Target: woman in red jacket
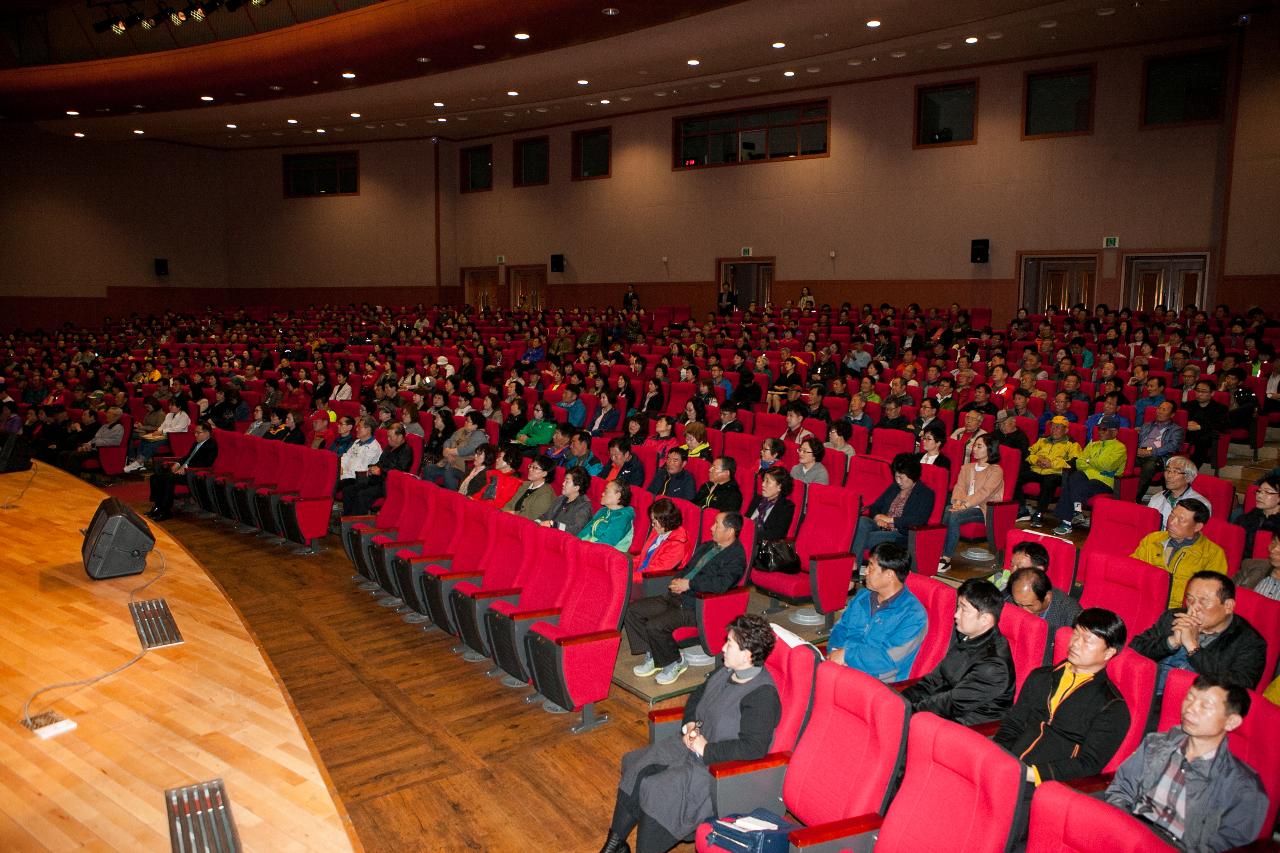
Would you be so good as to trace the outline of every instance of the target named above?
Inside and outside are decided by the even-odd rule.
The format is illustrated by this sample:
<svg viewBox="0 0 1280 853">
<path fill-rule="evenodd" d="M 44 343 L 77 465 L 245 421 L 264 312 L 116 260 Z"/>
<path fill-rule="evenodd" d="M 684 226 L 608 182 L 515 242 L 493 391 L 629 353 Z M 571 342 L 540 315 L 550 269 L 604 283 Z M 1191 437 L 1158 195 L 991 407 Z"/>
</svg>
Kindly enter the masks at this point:
<svg viewBox="0 0 1280 853">
<path fill-rule="evenodd" d="M 649 511 L 651 527 L 640 553 L 635 568 L 640 575 L 677 569 L 688 561 L 694 545 L 683 525 L 683 515 L 670 498 L 661 497 L 653 502 Z"/>
</svg>

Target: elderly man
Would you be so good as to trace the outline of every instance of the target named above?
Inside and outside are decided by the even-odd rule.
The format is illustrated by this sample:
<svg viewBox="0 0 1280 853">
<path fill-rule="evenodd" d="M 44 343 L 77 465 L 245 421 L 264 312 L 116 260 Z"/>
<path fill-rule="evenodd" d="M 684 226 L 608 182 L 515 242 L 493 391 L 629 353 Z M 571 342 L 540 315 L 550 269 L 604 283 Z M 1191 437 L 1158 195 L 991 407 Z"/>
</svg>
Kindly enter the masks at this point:
<svg viewBox="0 0 1280 853">
<path fill-rule="evenodd" d="M 1182 605 L 1184 591 L 1190 577 L 1199 571 L 1207 570 L 1226 575 L 1228 570 L 1225 554 L 1222 548 L 1201 533 L 1210 516 L 1210 511 L 1202 501 L 1194 499 L 1182 500 L 1169 514 L 1164 530 L 1154 532 L 1144 537 L 1131 556 L 1170 572 L 1172 577 L 1168 607 L 1175 608 Z"/>
<path fill-rule="evenodd" d="M 1165 400 L 1156 406 L 1155 420 L 1141 425 L 1139 429 L 1137 455 L 1139 472 L 1138 495 L 1139 501 L 1143 498 L 1156 473 L 1162 469 L 1166 461 L 1178 452 L 1184 440 L 1184 430 L 1173 421 L 1174 405 L 1171 401 Z"/>
<path fill-rule="evenodd" d="M 356 422 L 355 439 L 347 451 L 342 454 L 339 461 L 339 474 L 340 486 L 345 487 L 345 481 L 352 480 L 360 473 L 367 472 L 369 466 L 375 464 L 382 454 L 382 448 L 373 436 L 374 428 L 373 420 L 368 416 L 361 416 Z"/>
<path fill-rule="evenodd" d="M 1212 512 L 1212 503 L 1191 486 L 1198 474 L 1198 469 L 1192 460 L 1184 456 L 1172 456 L 1165 464 L 1165 489 L 1149 501 L 1148 506 L 1160 512 L 1162 525 L 1167 523 L 1170 512 L 1182 501 L 1195 499 L 1203 503 Z"/>
<path fill-rule="evenodd" d="M 685 469 L 688 457 L 687 449 L 680 447 L 673 447 L 667 452 L 663 465 L 657 468 L 647 490 L 656 497 L 661 496 L 694 500 L 697 487 L 692 475 Z"/>
<path fill-rule="evenodd" d="M 722 511 L 741 511 L 743 504 L 743 497 L 735 478 L 736 468 L 736 459 L 728 456 L 721 456 L 714 459 L 708 470 L 708 480 L 698 490 L 692 500 L 697 507 L 704 509 L 710 508 Z"/>
<path fill-rule="evenodd" d="M 165 521 L 172 517 L 172 509 L 177 483 L 187 483 L 189 468 L 207 468 L 213 465 L 218 453 L 217 443 L 212 434 L 212 424 L 208 421 L 199 421 L 194 428 L 195 443 L 189 453 L 179 462 L 172 463 L 165 469 L 154 474 L 149 481 L 150 497 L 154 506 L 146 514 L 154 521 Z"/>
<path fill-rule="evenodd" d="M 1118 419 L 1113 416 L 1105 416 L 1097 422 L 1096 439 L 1089 442 L 1074 462 L 1075 470 L 1064 474 L 1061 496 L 1054 512 L 1060 523 L 1054 531 L 1055 535 L 1065 536 L 1071 533 L 1074 525 L 1088 527 L 1089 521 L 1083 512 L 1088 500 L 1097 495 L 1113 491 L 1115 477 L 1126 469 L 1128 456 L 1125 446 L 1117 440 Z"/>
<path fill-rule="evenodd" d="M 412 449 L 406 442 L 406 432 L 403 424 L 396 422 L 389 425 L 387 432 L 387 447 L 381 454 L 376 463 L 367 468 L 365 478 L 358 477 L 346 481 L 342 491 L 343 512 L 348 515 L 361 515 L 369 513 L 376 499 L 385 497 L 387 474 L 393 470 L 407 472 L 411 470 L 413 459 Z"/>
<path fill-rule="evenodd" d="M 645 474 L 642 462 L 633 455 L 630 441 L 621 437 L 615 437 L 607 443 L 610 465 L 604 475 L 606 483 L 617 479 L 633 487 L 640 487 L 644 485 Z"/>
<path fill-rule="evenodd" d="M 1163 377 L 1155 376 L 1148 378 L 1144 386 L 1144 396 L 1137 400 L 1135 404 L 1136 423 L 1140 424 L 1144 423 L 1146 409 L 1158 405 L 1166 400 L 1165 391 L 1166 383 Z"/>
<path fill-rule="evenodd" d="M 639 599 L 627 607 L 625 625 L 631 654 L 643 654 L 646 658 L 632 670 L 637 677 L 655 675 L 658 684 L 667 685 L 678 679 L 687 669 L 673 636 L 674 629 L 696 624 L 695 599 L 698 593 L 724 593 L 735 586 L 746 570 L 746 555 L 739 538 L 744 519 L 738 512 L 720 512 L 716 517 L 711 530 L 711 542 L 705 542 L 696 549 L 683 569 L 669 582 L 667 592 L 659 596 Z"/>
<path fill-rule="evenodd" d="M 1063 477 L 1081 452 L 1079 445 L 1068 437 L 1069 420 L 1059 414 L 1049 421 L 1047 434 L 1039 439 L 1029 448 L 1021 477 L 1023 489 L 1031 483 L 1038 484 L 1037 509 L 1031 515 L 1031 523 L 1036 526 L 1043 524 L 1043 514 L 1048 510 L 1058 486 L 1062 483 Z"/>
<path fill-rule="evenodd" d="M 1048 627 L 1048 636 L 1053 637 L 1059 628 L 1072 626 L 1082 607 L 1066 590 L 1059 590 L 1054 587 L 1047 573 L 1050 559 L 1047 551 L 1040 543 L 1025 541 L 1015 547 L 1011 557 L 1011 569 L 1006 588 L 1006 596 L 1010 602 L 1046 622 Z M 1053 646 L 1050 641 L 1045 648 L 1044 664 L 1051 663 Z"/>
<path fill-rule="evenodd" d="M 73 474 L 79 474 L 85 460 L 97 457 L 99 448 L 108 447 L 118 447 L 125 441 L 125 432 L 121 420 L 123 413 L 121 408 L 114 406 L 106 409 L 106 420 L 88 441 L 80 444 L 75 449 L 61 454 L 58 466 Z"/>
</svg>

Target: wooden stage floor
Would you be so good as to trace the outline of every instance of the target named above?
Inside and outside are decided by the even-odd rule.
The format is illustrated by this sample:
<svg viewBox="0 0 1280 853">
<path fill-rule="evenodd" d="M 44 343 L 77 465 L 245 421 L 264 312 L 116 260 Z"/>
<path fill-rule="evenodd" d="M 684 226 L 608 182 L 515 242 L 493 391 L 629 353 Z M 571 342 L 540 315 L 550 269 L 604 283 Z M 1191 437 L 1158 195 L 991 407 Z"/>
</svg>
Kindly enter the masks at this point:
<svg viewBox="0 0 1280 853">
<path fill-rule="evenodd" d="M 164 790 L 222 777 L 242 843 L 247 850 L 352 850 L 361 847 L 281 683 L 233 604 L 196 559 L 164 530 L 157 530 L 156 548 L 144 574 L 92 582 L 81 564 L 82 534 L 104 493 L 52 467 L 40 465 L 18 507 L 0 511 L 0 704 L 5 719 L 0 728 L 0 850 L 167 850 L 170 844 Z M 141 649 L 127 605 L 131 590 L 158 575 L 161 551 L 168 566 L 164 575 L 137 598 L 166 598 L 185 643 L 151 650 L 127 669 L 93 685 L 49 692 L 36 699 L 31 713 L 53 709 L 76 722 L 79 728 L 44 742 L 18 723 L 28 696 L 45 685 L 88 678 L 122 665 Z M 31 472 L 0 475 L 0 503 L 10 502 L 27 482 Z"/>
</svg>

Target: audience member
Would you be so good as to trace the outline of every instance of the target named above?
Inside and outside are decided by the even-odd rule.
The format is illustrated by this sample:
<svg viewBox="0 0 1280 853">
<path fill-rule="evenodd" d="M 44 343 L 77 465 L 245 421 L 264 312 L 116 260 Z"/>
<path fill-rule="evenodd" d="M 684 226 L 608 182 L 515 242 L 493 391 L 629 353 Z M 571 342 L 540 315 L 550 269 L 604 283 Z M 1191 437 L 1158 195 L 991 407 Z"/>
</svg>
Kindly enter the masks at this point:
<svg viewBox="0 0 1280 853">
<path fill-rule="evenodd" d="M 912 454 L 903 453 L 895 457 L 891 465 L 894 481 L 868 509 L 868 514 L 859 519 L 852 548 L 856 564 L 860 563 L 863 552 L 883 542 L 906 544 L 908 531 L 913 527 L 927 523 L 933 507 L 935 494 L 921 482 L 921 466 L 919 460 Z"/>
<path fill-rule="evenodd" d="M 544 527 L 554 527 L 575 536 L 584 528 L 592 516 L 592 507 L 587 495 L 591 478 L 584 468 L 576 468 L 566 471 L 561 493 L 549 509 L 538 517 L 537 522 Z"/>
<path fill-rule="evenodd" d="M 1028 450 L 1022 475 L 1023 500 L 1026 500 L 1025 489 L 1027 485 L 1034 484 L 1038 486 L 1036 509 L 1030 516 L 1032 525 L 1040 526 L 1064 475 L 1081 452 L 1080 446 L 1068 436 L 1069 421 L 1060 415 L 1049 420 L 1047 434 L 1036 441 Z"/>
<path fill-rule="evenodd" d="M 556 500 L 556 496 L 550 482 L 551 477 L 556 467 L 555 463 L 544 456 L 536 456 L 529 464 L 525 481 L 507 503 L 503 506 L 503 510 L 531 520 L 537 520 L 551 509 Z"/>
<path fill-rule="evenodd" d="M 150 496 L 153 505 L 147 514 L 153 521 L 161 522 L 171 519 L 176 486 L 181 483 L 190 486 L 189 470 L 195 468 L 210 468 L 217 459 L 218 448 L 213 433 L 212 422 L 200 420 L 195 426 L 194 433 L 195 443 L 183 459 L 169 464 L 166 468 L 153 474 L 148 483 Z"/>
<path fill-rule="evenodd" d="M 406 432 L 402 423 L 392 423 L 387 432 L 387 446 L 375 463 L 367 467 L 365 476 L 347 480 L 342 490 L 343 514 L 354 515 L 368 514 L 376 500 L 386 496 L 386 475 L 391 471 L 410 472 L 413 461 L 413 452 L 406 440 Z"/>
<path fill-rule="evenodd" d="M 1246 556 L 1254 554 L 1256 537 L 1260 535 L 1266 536 L 1280 533 L 1280 473 L 1273 471 L 1257 483 L 1257 489 L 1254 495 L 1255 507 L 1247 512 L 1237 509 L 1231 520 L 1245 529 L 1246 533 L 1244 552 Z"/>
<path fill-rule="evenodd" d="M 759 480 L 759 493 L 754 496 L 748 507 L 746 515 L 756 526 L 757 553 L 762 545 L 787 538 L 794 517 L 795 505 L 789 496 L 793 488 L 793 480 L 784 467 L 774 466 L 764 471 Z"/>
<path fill-rule="evenodd" d="M 1169 607 L 1174 608 L 1182 605 L 1184 590 L 1190 577 L 1200 571 L 1211 571 L 1226 575 L 1228 570 L 1225 554 L 1221 547 L 1203 535 L 1202 531 L 1211 514 L 1208 508 L 1201 500 L 1190 499 L 1181 501 L 1170 513 L 1163 529 L 1149 534 L 1143 538 L 1131 556 L 1167 571 L 1172 575 Z"/>
<path fill-rule="evenodd" d="M 985 522 L 988 502 L 1002 500 L 1004 491 L 1003 467 L 999 464 L 1000 458 L 999 444 L 991 435 L 985 434 L 978 437 L 973 444 L 972 461 L 962 466 L 953 489 L 950 504 L 944 511 L 942 522 L 947 528 L 942 557 L 937 571 L 944 573 L 949 570 L 952 557 L 959 542 L 961 526 L 967 523 Z"/>
<path fill-rule="evenodd" d="M 686 469 L 688 451 L 681 447 L 674 447 L 666 455 L 665 462 L 657 468 L 647 490 L 653 495 L 693 500 L 698 489 L 692 476 Z"/>
<path fill-rule="evenodd" d="M 1074 462 L 1075 470 L 1066 472 L 1063 477 L 1061 496 L 1054 512 L 1060 523 L 1053 533 L 1061 537 L 1071 533 L 1075 525 L 1088 526 L 1089 520 L 1084 512 L 1089 500 L 1096 496 L 1112 492 L 1116 476 L 1126 469 L 1128 458 L 1126 446 L 1116 439 L 1118 420 L 1113 416 L 1105 416 L 1096 423 L 1096 438 L 1088 443 Z"/>
<path fill-rule="evenodd" d="M 927 632 L 927 615 L 923 606 L 905 585 L 910 571 L 910 558 L 905 546 L 887 541 L 872 548 L 863 587 L 849 603 L 831 634 L 828 643 L 828 660 L 862 671 L 886 683 L 904 680 L 910 673 L 916 656 Z"/>
<path fill-rule="evenodd" d="M 634 509 L 630 506 L 631 498 L 630 487 L 625 483 L 616 480 L 605 486 L 601 498 L 601 507 L 579 532 L 577 537 L 584 541 L 610 545 L 625 553 L 631 546 L 634 534 Z"/>
<path fill-rule="evenodd" d="M 1137 492 L 1139 499 L 1144 497 L 1156 473 L 1161 470 L 1168 459 L 1177 454 L 1184 440 L 1184 429 L 1173 422 L 1174 404 L 1166 399 L 1155 407 L 1156 412 L 1154 421 L 1140 424 L 1138 437 L 1137 450 L 1139 479 Z"/>
<path fill-rule="evenodd" d="M 828 471 L 822 462 L 825 452 L 822 440 L 812 434 L 800 441 L 798 447 L 799 462 L 793 466 L 790 472 L 792 478 L 797 482 L 807 484 L 817 484 L 826 485 L 829 481 Z"/>
<path fill-rule="evenodd" d="M 610 465 L 604 476 L 606 481 L 621 480 L 633 487 L 644 487 L 645 474 L 642 463 L 633 455 L 630 442 L 626 439 L 621 437 L 615 437 L 609 441 L 608 446 Z"/>
<path fill-rule="evenodd" d="M 743 496 L 736 480 L 736 460 L 730 456 L 721 456 L 714 459 L 708 470 L 708 480 L 697 491 L 692 499 L 695 506 L 705 509 L 740 512 L 743 506 Z"/>
</svg>

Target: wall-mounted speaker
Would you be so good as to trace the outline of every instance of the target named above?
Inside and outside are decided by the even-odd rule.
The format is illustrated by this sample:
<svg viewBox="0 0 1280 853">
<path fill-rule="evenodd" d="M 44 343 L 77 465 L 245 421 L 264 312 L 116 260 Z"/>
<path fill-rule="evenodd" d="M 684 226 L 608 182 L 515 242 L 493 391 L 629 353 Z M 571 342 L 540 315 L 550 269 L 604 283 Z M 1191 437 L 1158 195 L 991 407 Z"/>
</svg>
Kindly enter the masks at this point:
<svg viewBox="0 0 1280 853">
<path fill-rule="evenodd" d="M 989 262 L 990 239 L 973 239 L 971 242 L 971 262 L 975 264 L 984 264 Z"/>
<path fill-rule="evenodd" d="M 155 275 L 161 277 L 169 275 L 169 263 L 167 258 L 154 258 L 154 269 Z"/>
<path fill-rule="evenodd" d="M 553 272 L 561 273 L 565 272 L 565 254 L 552 254 L 550 257 L 550 271 Z"/>
<path fill-rule="evenodd" d="M 147 558 L 155 543 L 154 535 L 143 520 L 131 509 L 117 498 L 107 498 L 101 502 L 87 529 L 82 549 L 82 558 L 86 572 L 94 580 L 139 574 L 144 570 Z"/>
</svg>

